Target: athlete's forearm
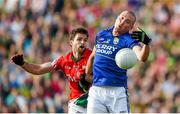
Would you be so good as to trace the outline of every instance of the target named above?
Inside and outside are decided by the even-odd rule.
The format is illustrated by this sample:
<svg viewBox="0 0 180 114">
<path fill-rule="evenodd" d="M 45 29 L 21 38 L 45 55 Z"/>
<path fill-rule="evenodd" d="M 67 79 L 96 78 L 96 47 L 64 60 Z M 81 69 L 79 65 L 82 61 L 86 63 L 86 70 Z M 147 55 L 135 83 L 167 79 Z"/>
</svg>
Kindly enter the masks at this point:
<svg viewBox="0 0 180 114">
<path fill-rule="evenodd" d="M 95 56 L 91 55 L 88 60 L 87 63 L 86 67 L 86 71 L 85 71 L 87 76 L 91 76 L 92 74 L 92 69 L 93 65 L 94 57 Z"/>
<path fill-rule="evenodd" d="M 141 61 L 145 62 L 148 58 L 150 51 L 150 46 L 148 45 L 143 45 L 143 46 L 140 52 L 141 60 Z"/>
<path fill-rule="evenodd" d="M 138 46 L 134 46 L 133 49 L 133 50 L 136 54 L 137 57 L 139 61 L 145 62 L 148 58 L 150 50 L 150 46 L 148 45 L 143 45 L 142 47 Z"/>
<path fill-rule="evenodd" d="M 95 54 L 96 52 L 96 48 L 94 47 L 92 52 L 87 62 L 86 67 L 85 74 L 86 72 L 86 80 L 91 83 L 92 83 L 92 74 L 93 70 L 92 72 L 93 67 L 93 63 Z"/>
<path fill-rule="evenodd" d="M 94 58 L 96 52 L 96 48 L 94 47 L 92 52 L 87 62 L 86 68 L 85 72 L 87 76 L 92 77 L 92 71 Z"/>
<path fill-rule="evenodd" d="M 38 65 L 39 64 L 33 64 L 25 62 L 21 67 L 26 71 L 33 74 L 38 75 L 44 74 L 45 73 L 52 72 L 54 70 L 50 62 Z"/>
</svg>

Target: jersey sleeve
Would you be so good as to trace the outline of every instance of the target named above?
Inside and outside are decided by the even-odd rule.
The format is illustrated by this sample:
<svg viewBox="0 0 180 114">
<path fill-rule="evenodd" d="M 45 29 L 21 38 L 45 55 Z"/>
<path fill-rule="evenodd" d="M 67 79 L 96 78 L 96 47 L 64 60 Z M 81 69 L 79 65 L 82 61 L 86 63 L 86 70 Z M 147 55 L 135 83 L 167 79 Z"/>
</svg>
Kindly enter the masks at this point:
<svg viewBox="0 0 180 114">
<path fill-rule="evenodd" d="M 96 34 L 95 43 L 97 44 L 100 39 L 103 35 L 105 35 L 107 30 L 105 29 L 106 30 L 102 30 Z"/>
<path fill-rule="evenodd" d="M 51 63 L 54 69 L 56 70 L 60 70 L 61 69 L 62 71 L 63 58 L 64 57 L 60 57 L 56 59 L 52 62 Z"/>
<path fill-rule="evenodd" d="M 133 47 L 137 45 L 140 46 L 140 45 L 139 41 L 138 41 L 134 39 L 131 39 L 133 38 L 129 35 L 126 39 L 126 43 L 127 47 L 132 49 Z"/>
<path fill-rule="evenodd" d="M 97 33 L 95 39 L 95 44 L 97 44 L 99 39 L 102 32 L 103 31 L 101 31 Z"/>
</svg>

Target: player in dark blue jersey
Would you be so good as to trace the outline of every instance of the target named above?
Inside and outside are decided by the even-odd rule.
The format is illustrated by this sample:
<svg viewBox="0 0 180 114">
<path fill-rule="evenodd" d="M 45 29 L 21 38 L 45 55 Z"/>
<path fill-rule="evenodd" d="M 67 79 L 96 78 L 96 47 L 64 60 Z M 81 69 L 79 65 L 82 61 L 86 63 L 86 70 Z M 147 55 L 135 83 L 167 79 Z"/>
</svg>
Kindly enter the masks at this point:
<svg viewBox="0 0 180 114">
<path fill-rule="evenodd" d="M 131 48 L 136 54 L 139 61 L 146 61 L 148 57 L 150 49 L 149 44 L 151 40 L 146 34 L 144 31 L 136 31 L 131 34 L 129 32 L 133 27 L 136 20 L 135 14 L 133 12 L 129 11 L 123 11 L 117 18 L 115 22 L 114 26 L 108 28 L 104 30 L 101 30 L 96 36 L 96 43 L 92 53 L 90 56 L 86 69 L 86 72 L 89 77 L 93 72 L 93 84 L 89 91 L 88 104 L 87 113 L 129 113 L 129 107 L 127 89 L 127 73 L 126 75 L 127 70 L 122 69 L 117 66 L 115 62 L 115 56 L 118 51 L 124 48 Z"/>
</svg>

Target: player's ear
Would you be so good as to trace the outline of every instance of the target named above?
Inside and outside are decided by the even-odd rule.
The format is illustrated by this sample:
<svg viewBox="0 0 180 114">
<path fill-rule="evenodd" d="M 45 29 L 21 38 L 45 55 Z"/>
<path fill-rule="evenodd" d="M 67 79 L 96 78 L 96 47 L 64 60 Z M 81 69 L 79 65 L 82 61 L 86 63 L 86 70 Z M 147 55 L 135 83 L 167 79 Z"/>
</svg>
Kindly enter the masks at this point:
<svg viewBox="0 0 180 114">
<path fill-rule="evenodd" d="M 132 24 L 130 28 L 130 30 L 134 29 L 134 24 Z"/>
<path fill-rule="evenodd" d="M 70 45 L 72 48 L 73 40 L 68 41 L 70 42 Z"/>
</svg>

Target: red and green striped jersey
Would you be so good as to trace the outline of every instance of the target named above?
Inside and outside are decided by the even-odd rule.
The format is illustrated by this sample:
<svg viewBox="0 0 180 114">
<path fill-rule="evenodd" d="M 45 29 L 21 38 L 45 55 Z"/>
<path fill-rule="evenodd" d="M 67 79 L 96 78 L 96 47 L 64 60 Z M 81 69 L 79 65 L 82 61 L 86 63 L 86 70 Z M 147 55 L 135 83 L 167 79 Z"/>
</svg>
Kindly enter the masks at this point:
<svg viewBox="0 0 180 114">
<path fill-rule="evenodd" d="M 83 94 L 84 94 L 79 88 L 78 83 L 80 80 L 80 76 L 84 74 L 85 74 L 85 68 L 89 57 L 92 51 L 86 48 L 82 55 L 80 59 L 76 60 L 74 59 L 72 51 L 67 54 L 64 56 L 62 56 L 56 59 L 52 62 L 52 64 L 55 70 L 62 70 L 66 76 L 66 78 L 67 78 L 70 90 L 70 99 L 74 99 L 79 97 Z"/>
</svg>

